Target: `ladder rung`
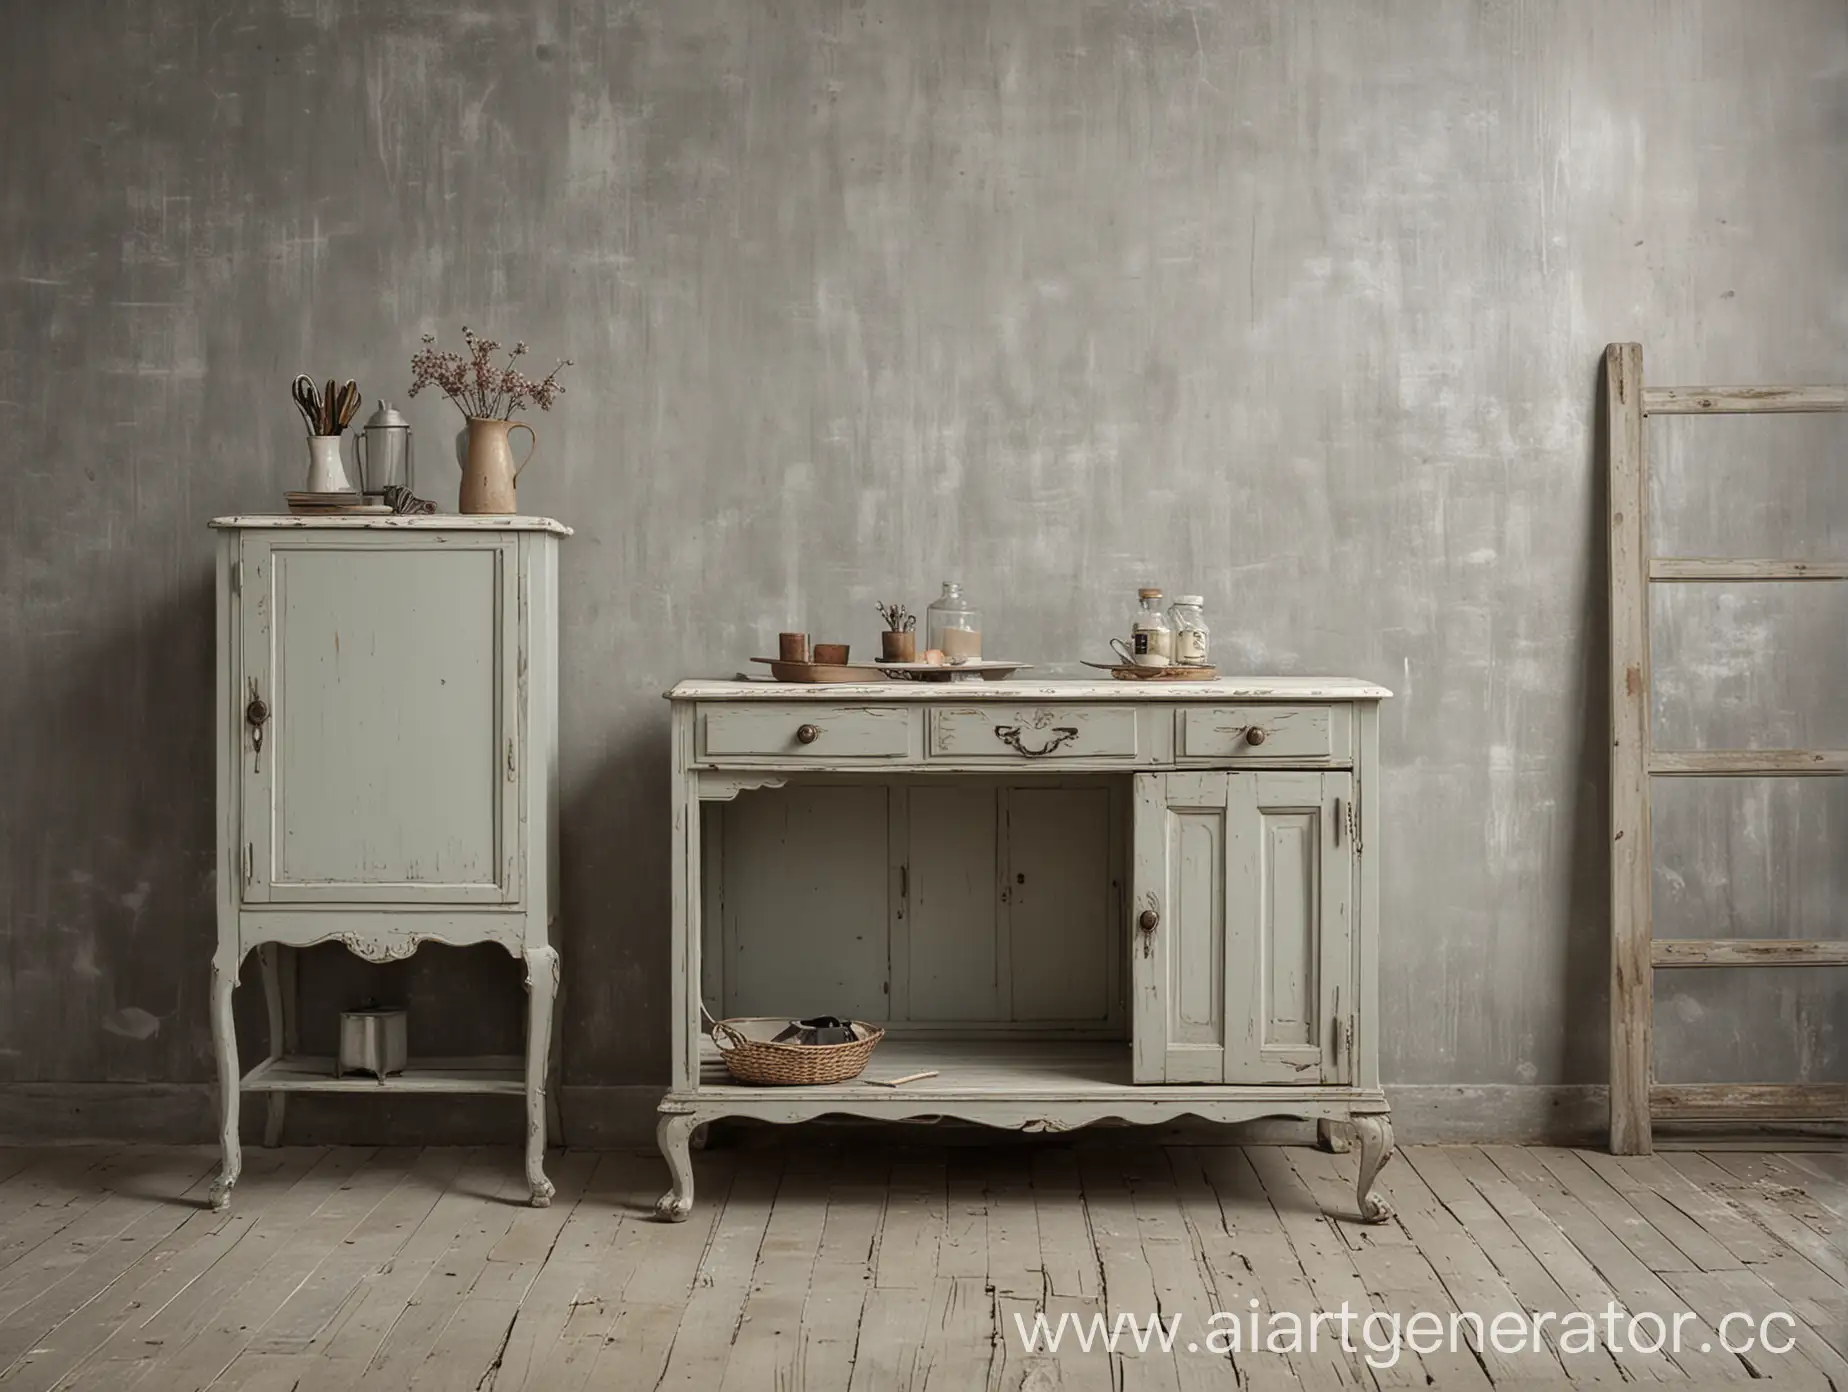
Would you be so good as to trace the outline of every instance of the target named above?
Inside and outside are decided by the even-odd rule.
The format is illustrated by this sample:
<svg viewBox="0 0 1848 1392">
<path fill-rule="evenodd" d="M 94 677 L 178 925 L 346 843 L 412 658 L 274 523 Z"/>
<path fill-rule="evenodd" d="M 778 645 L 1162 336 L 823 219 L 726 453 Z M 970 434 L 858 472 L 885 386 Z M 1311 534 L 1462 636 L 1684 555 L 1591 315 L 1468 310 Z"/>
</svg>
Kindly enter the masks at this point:
<svg viewBox="0 0 1848 1392">
<path fill-rule="evenodd" d="M 1848 750 L 1815 750 L 1767 749 L 1750 750 L 1653 751 L 1649 760 L 1649 773 L 1660 776 L 1840 775 L 1848 772 Z"/>
<path fill-rule="evenodd" d="M 1764 965 L 1797 966 L 1848 966 L 1848 940 L 1715 939 L 1657 939 L 1652 942 L 1652 962 L 1655 967 L 1722 967 Z"/>
<path fill-rule="evenodd" d="M 1699 386 L 1695 387 L 1645 387 L 1643 393 L 1644 414 L 1794 413 L 1848 411 L 1848 386 L 1828 386 L 1756 387 L 1752 386 Z"/>
<path fill-rule="evenodd" d="M 1687 1120 L 1830 1121 L 1848 1119 L 1848 1084 L 1659 1084 L 1649 1087 L 1649 1111 L 1654 1118 Z"/>
<path fill-rule="evenodd" d="M 1654 557 L 1649 562 L 1649 579 L 1658 582 L 1838 580 L 1848 579 L 1848 562 L 1757 559 L 1717 559 L 1670 557 Z"/>
</svg>

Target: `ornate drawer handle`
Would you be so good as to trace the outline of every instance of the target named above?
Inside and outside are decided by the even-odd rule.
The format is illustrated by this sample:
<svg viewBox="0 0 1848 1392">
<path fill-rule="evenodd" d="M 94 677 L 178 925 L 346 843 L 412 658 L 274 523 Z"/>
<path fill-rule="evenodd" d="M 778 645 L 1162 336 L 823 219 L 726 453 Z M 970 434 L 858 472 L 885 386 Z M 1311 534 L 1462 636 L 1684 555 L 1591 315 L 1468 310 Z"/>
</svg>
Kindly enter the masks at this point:
<svg viewBox="0 0 1848 1392">
<path fill-rule="evenodd" d="M 996 726 L 994 730 L 995 735 L 1017 752 L 1028 757 L 1039 757 L 1051 753 L 1078 736 L 1079 732 L 1076 727 L 1053 727 L 1051 731 L 1052 738 L 1041 748 L 1028 748 L 1022 743 L 1020 726 Z"/>
<path fill-rule="evenodd" d="M 818 726 L 811 724 L 803 724 L 797 729 L 796 736 L 798 742 L 804 745 L 812 744 L 818 739 L 821 732 Z"/>
</svg>

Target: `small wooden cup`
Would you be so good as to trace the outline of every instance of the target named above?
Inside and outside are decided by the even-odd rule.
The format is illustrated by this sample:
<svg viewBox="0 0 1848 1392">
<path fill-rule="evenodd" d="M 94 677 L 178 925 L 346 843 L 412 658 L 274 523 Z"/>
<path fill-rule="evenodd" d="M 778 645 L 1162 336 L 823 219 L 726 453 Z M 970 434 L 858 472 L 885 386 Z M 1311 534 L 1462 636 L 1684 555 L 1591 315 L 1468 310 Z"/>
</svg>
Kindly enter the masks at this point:
<svg viewBox="0 0 1848 1392">
<path fill-rule="evenodd" d="M 785 662 L 807 663 L 809 659 L 809 641 L 807 633 L 797 632 L 785 632 L 779 634 L 779 659 Z"/>
<path fill-rule="evenodd" d="M 908 663 L 916 661 L 916 638 L 915 631 L 886 631 L 881 633 L 882 659 L 887 662 L 898 662 Z"/>
<path fill-rule="evenodd" d="M 844 665 L 848 664 L 850 647 L 846 644 L 817 643 L 812 646 L 813 662 L 817 665 Z"/>
</svg>

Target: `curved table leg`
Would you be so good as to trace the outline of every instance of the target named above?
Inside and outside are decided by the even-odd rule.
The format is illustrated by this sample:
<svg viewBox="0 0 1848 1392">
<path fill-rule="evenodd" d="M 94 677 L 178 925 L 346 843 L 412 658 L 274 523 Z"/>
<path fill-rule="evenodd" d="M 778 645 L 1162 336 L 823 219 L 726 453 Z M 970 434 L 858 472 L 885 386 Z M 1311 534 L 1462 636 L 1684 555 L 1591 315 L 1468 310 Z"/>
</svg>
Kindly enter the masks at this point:
<svg viewBox="0 0 1848 1392">
<path fill-rule="evenodd" d="M 525 1091 L 527 1116 L 526 1169 L 533 1207 L 548 1207 L 556 1191 L 544 1170 L 547 1118 L 546 1098 L 553 1012 L 559 977 L 559 955 L 552 947 L 528 948 L 524 954 L 529 1001 Z"/>
<path fill-rule="evenodd" d="M 690 1137 L 697 1124 L 696 1118 L 689 1114 L 663 1112 L 657 1126 L 657 1142 L 672 1176 L 672 1187 L 656 1204 L 656 1216 L 659 1220 L 674 1222 L 685 1221 L 691 1210 L 694 1193 L 694 1183 L 690 1152 Z"/>
<path fill-rule="evenodd" d="M 1363 1221 L 1374 1224 L 1386 1222 L 1394 1217 L 1394 1209 L 1386 1199 L 1373 1190 L 1374 1183 L 1380 1170 L 1395 1152 L 1392 1125 L 1388 1114 L 1355 1116 L 1351 1121 L 1361 1149 L 1357 1187 L 1360 1215 Z"/>
<path fill-rule="evenodd" d="M 237 977 L 236 965 L 215 960 L 212 969 L 212 994 L 211 1025 L 219 1076 L 220 1093 L 222 1162 L 220 1174 L 210 1189 L 209 1200 L 212 1210 L 224 1210 L 228 1205 L 231 1191 L 240 1175 L 242 1158 L 239 1134 L 240 1102 L 240 1077 L 232 1003 Z"/>
</svg>

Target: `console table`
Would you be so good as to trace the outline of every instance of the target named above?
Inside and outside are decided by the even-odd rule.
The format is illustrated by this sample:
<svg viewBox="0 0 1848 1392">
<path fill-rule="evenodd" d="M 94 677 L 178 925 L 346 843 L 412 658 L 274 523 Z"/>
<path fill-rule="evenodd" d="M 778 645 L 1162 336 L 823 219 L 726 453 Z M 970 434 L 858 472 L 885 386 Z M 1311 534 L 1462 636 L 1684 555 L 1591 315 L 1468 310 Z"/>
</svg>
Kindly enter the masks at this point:
<svg viewBox="0 0 1848 1392">
<path fill-rule="evenodd" d="M 217 518 L 218 940 L 212 963 L 212 1027 L 220 1081 L 223 1163 L 210 1202 L 223 1209 L 241 1172 L 240 1092 L 269 1094 L 265 1144 L 279 1143 L 290 1093 L 491 1093 L 525 1098 L 526 1168 L 532 1204 L 544 1207 L 555 1192 L 543 1169 L 559 960 L 551 932 L 557 904 L 557 545 L 571 529 L 538 516 L 238 516 Z M 302 1054 L 294 1007 L 294 952 L 331 941 L 374 963 L 410 957 L 422 943 L 500 945 L 522 969 L 528 997 L 525 1057 L 418 1058 L 419 1019 L 409 1019 L 410 1066 L 386 1078 L 338 1076 L 334 1058 Z M 258 953 L 269 1025 L 268 1056 L 241 1074 L 231 1000 L 245 958 Z"/>
<path fill-rule="evenodd" d="M 1394 1148 L 1388 1106 L 1378 1078 L 1377 954 L 1378 704 L 1390 691 L 1352 678 L 1280 678 L 1176 684 L 1047 681 L 795 685 L 745 681 L 684 681 L 671 690 L 673 756 L 672 1087 L 659 1106 L 658 1141 L 673 1178 L 657 1213 L 680 1221 L 694 1200 L 689 1149 L 697 1127 L 727 1115 L 790 1123 L 836 1113 L 878 1118 L 954 1118 L 1031 1131 L 1059 1131 L 1106 1119 L 1158 1124 L 1186 1114 L 1221 1123 L 1280 1116 L 1350 1127 L 1359 1142 L 1358 1207 L 1369 1222 L 1391 1216 L 1372 1182 Z M 888 1029 L 864 1077 L 839 1085 L 761 1088 L 731 1081 L 702 1017 L 820 1015 L 867 1019 Z M 932 1070 L 936 1076 L 891 1088 L 869 1082 Z"/>
</svg>

